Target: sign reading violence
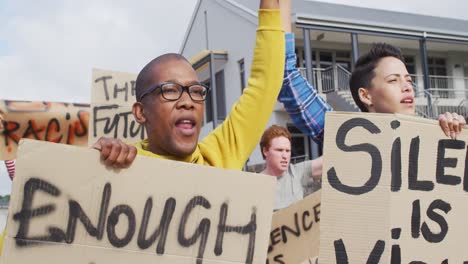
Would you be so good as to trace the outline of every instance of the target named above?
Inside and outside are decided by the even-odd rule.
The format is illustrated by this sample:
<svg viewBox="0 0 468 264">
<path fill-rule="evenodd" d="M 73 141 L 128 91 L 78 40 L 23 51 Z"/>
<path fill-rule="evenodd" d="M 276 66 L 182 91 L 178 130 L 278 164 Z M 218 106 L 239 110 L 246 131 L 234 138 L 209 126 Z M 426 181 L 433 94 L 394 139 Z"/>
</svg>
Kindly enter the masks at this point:
<svg viewBox="0 0 468 264">
<path fill-rule="evenodd" d="M 302 200 L 295 203 L 286 208 L 277 211 L 273 214 L 272 227 L 270 234 L 270 240 L 268 250 L 268 255 L 267 264 L 298 264 L 318 256 L 319 252 L 320 220 L 320 205 L 321 191 L 316 191 Z"/>
<path fill-rule="evenodd" d="M 128 143 L 136 142 L 144 139 L 145 135 L 144 127 L 136 122 L 132 113 L 132 106 L 135 101 L 135 85 L 136 75 L 134 74 L 103 70 L 93 69 L 92 78 L 93 82 L 92 85 L 90 129 L 88 144 L 92 145 L 102 136 L 114 138 L 119 138 Z"/>
<path fill-rule="evenodd" d="M 98 151 L 90 149 L 30 140 L 21 141 L 17 163 L 17 174 L 14 181 L 2 261 L 9 264 L 30 263 L 177 263 L 265 263 L 273 206 L 275 179 L 268 176 L 138 156 L 130 168 L 118 171 L 107 169 L 100 161 Z"/>
<path fill-rule="evenodd" d="M 436 121 L 402 115 L 364 114 L 340 113 L 327 113 L 325 147 L 324 151 L 325 159 L 323 180 L 321 220 L 320 263 L 466 263 L 468 259 L 466 244 L 468 237 L 468 226 L 466 220 L 468 216 L 468 158 L 467 153 L 468 131 L 464 130 L 457 140 L 446 138 Z"/>
<path fill-rule="evenodd" d="M 89 105 L 85 104 L 49 102 L 42 102 L 20 101 L 0 100 L 0 113 L 4 131 L 0 131 L 0 160 L 8 160 L 15 159 L 18 144 L 21 138 L 26 138 L 73 145 L 86 146 L 87 142 L 89 111 Z"/>
</svg>

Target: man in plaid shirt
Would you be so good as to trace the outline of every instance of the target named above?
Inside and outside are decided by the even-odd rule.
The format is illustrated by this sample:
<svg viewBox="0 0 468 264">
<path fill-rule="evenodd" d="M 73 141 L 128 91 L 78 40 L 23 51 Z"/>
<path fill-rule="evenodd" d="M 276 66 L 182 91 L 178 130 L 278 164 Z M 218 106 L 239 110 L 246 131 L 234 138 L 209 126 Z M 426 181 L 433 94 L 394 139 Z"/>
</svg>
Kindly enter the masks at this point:
<svg viewBox="0 0 468 264">
<path fill-rule="evenodd" d="M 304 78 L 296 67 L 295 41 L 293 33 L 285 33 L 286 47 L 286 60 L 282 87 L 278 99 L 285 107 L 294 124 L 304 133 L 312 137 L 315 142 L 322 145 L 323 139 L 325 115 L 326 111 L 333 111 L 332 107 L 318 94 L 316 89 Z"/>
</svg>

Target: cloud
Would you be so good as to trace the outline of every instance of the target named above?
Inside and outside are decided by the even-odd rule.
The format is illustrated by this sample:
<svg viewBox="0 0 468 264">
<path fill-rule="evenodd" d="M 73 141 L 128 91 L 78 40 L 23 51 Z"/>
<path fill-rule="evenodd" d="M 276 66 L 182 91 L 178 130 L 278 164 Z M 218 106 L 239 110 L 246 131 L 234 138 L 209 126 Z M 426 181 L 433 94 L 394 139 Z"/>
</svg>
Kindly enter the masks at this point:
<svg viewBox="0 0 468 264">
<path fill-rule="evenodd" d="M 168 1 L 112 1 L 108 0 L 94 1 L 74 1 L 70 0 L 58 1 L 21 1 L 9 0 L 3 7 L 0 13 L 9 13 L 4 24 L 0 26 L 0 36 L 6 36 L 5 46 L 0 53 L 0 93 L 3 99 L 78 102 L 90 102 L 91 72 L 92 67 L 137 73 L 147 62 L 156 56 L 166 52 L 177 52 L 195 5 L 195 1 L 176 0 Z"/>
</svg>

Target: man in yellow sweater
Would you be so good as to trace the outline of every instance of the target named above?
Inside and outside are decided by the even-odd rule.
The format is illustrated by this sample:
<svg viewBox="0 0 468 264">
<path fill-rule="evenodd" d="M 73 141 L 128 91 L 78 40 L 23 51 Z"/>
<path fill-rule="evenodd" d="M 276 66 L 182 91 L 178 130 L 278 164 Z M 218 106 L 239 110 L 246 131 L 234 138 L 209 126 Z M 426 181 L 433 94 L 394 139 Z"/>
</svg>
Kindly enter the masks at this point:
<svg viewBox="0 0 468 264">
<path fill-rule="evenodd" d="M 101 150 L 101 157 L 107 165 L 117 167 L 128 166 L 134 159 L 136 154 L 225 168 L 240 170 L 259 140 L 267 124 L 281 87 L 284 63 L 284 36 L 278 4 L 278 0 L 261 0 L 255 50 L 248 86 L 244 91 L 238 102 L 234 104 L 230 114 L 222 124 L 200 142 L 198 140 L 202 122 L 206 88 L 201 85 L 194 70 L 188 61 L 179 54 L 165 54 L 148 63 L 138 75 L 136 83 L 136 93 L 137 101 L 133 107 L 133 113 L 137 121 L 145 126 L 149 138 L 131 147 L 116 139 L 100 138 L 93 147 Z"/>
<path fill-rule="evenodd" d="M 185 58 L 177 54 L 168 54 L 160 56 L 147 64 L 137 77 L 136 88 L 137 101 L 133 107 L 133 113 L 138 122 L 145 125 L 148 138 L 133 146 L 129 146 L 117 139 L 101 138 L 93 146 L 101 151 L 101 157 L 107 165 L 117 167 L 128 166 L 134 159 L 137 153 L 141 155 L 240 170 L 258 142 L 271 114 L 282 83 L 285 53 L 284 34 L 277 0 L 260 0 L 259 18 L 254 55 L 248 86 L 239 100 L 233 107 L 230 114 L 223 123 L 198 144 L 198 138 L 201 128 L 206 90 L 200 83 L 194 70 Z"/>
</svg>

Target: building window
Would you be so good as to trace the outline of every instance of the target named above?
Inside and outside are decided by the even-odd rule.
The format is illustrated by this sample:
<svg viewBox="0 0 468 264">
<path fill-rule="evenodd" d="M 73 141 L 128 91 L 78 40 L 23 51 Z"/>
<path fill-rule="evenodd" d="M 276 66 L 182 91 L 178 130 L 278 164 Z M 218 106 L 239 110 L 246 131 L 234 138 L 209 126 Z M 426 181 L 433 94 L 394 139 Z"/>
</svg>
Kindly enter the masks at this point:
<svg viewBox="0 0 468 264">
<path fill-rule="evenodd" d="M 213 106 L 211 94 L 212 93 L 208 94 L 207 98 L 205 102 L 205 107 L 204 120 L 204 124 L 208 123 L 213 121 Z M 209 79 L 205 81 L 202 83 L 210 88 L 210 79 Z"/>
<path fill-rule="evenodd" d="M 351 52 L 347 51 L 336 51 L 336 57 L 335 59 L 336 63 L 344 68 L 349 71 L 351 71 Z"/>
<path fill-rule="evenodd" d="M 429 84 L 432 91 L 431 93 L 436 96 L 444 98 L 449 98 L 449 92 L 447 89 L 454 87 L 451 84 L 452 80 L 447 76 L 446 59 L 438 57 L 428 57 Z"/>
<path fill-rule="evenodd" d="M 225 81 L 224 70 L 221 70 L 215 74 L 216 88 L 216 95 L 218 120 L 224 120 L 226 117 L 226 109 L 225 88 Z"/>
<path fill-rule="evenodd" d="M 240 77 L 241 91 L 243 91 L 244 90 L 246 86 L 245 71 L 245 66 L 244 59 L 242 59 L 238 61 Z"/>
<path fill-rule="evenodd" d="M 226 110 L 225 87 L 225 82 L 224 69 L 215 74 L 216 88 L 216 100 L 217 120 L 224 120 L 226 117 Z M 205 102 L 205 113 L 204 120 L 205 120 L 204 124 L 208 123 L 213 121 L 214 117 L 213 116 L 213 104 L 211 91 Z M 211 84 L 210 79 L 203 81 L 203 84 L 211 88 Z"/>
<path fill-rule="evenodd" d="M 409 74 L 412 75 L 412 76 L 414 80 L 414 75 L 416 74 L 415 57 L 413 56 L 409 56 L 405 55 L 407 56 L 403 56 L 405 64 L 406 67 Z"/>
<path fill-rule="evenodd" d="M 291 163 L 295 163 L 310 159 L 309 158 L 309 144 L 307 136 L 304 134 L 292 124 L 288 124 L 287 127 L 288 131 L 290 132 L 292 137 L 291 148 Z"/>
</svg>

